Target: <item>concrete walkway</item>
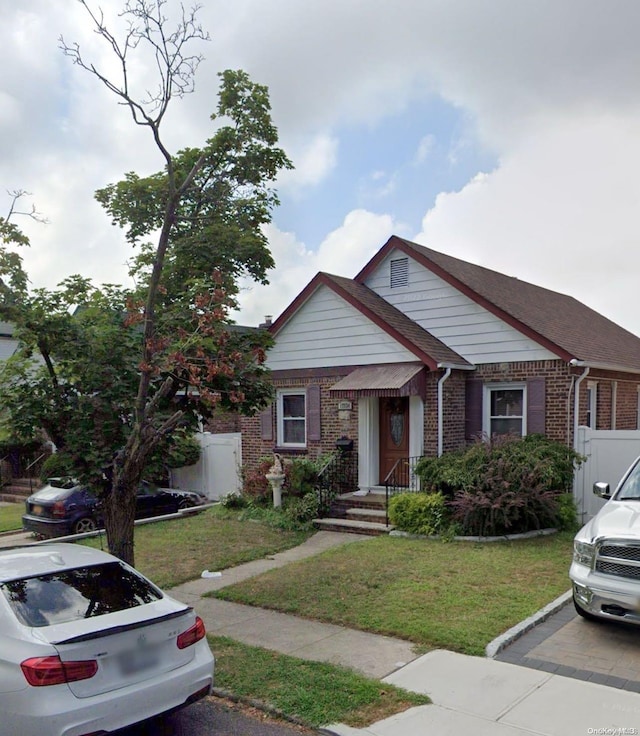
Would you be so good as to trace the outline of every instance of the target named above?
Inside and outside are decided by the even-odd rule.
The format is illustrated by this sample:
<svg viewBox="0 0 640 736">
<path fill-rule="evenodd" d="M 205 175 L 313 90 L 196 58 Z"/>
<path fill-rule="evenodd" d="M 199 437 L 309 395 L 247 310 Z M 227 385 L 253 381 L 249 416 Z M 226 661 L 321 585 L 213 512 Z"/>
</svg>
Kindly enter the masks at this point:
<svg viewBox="0 0 640 736">
<path fill-rule="evenodd" d="M 366 675 L 431 697 L 434 704 L 410 709 L 361 730 L 342 724 L 330 724 L 325 730 L 340 736 L 409 736 L 474 734 L 478 736 L 584 736 L 597 733 L 640 734 L 640 694 L 557 675 L 487 658 L 468 656 L 442 650 L 436 650 L 416 658 L 412 645 L 402 640 L 357 631 L 253 607 L 202 597 L 206 593 L 312 556 L 333 547 L 349 543 L 365 543 L 371 538 L 347 533 L 319 532 L 299 547 L 225 571 L 219 576 L 191 581 L 170 591 L 177 598 L 194 606 L 205 622 L 208 632 L 305 659 L 329 662 L 350 667 Z"/>
<path fill-rule="evenodd" d="M 268 571 L 314 556 L 328 549 L 350 543 L 364 543 L 373 538 L 356 534 L 321 531 L 299 546 L 264 559 L 251 562 L 223 571 L 221 577 L 203 578 L 188 582 L 169 591 L 171 595 L 195 608 L 205 623 L 208 632 L 220 636 L 226 636 L 250 645 L 260 646 L 304 659 L 328 662 L 353 668 L 370 677 L 380 679 L 415 658 L 413 645 L 406 641 L 349 629 L 263 609 L 210 598 L 201 598 L 206 592 L 214 591 Z"/>
</svg>

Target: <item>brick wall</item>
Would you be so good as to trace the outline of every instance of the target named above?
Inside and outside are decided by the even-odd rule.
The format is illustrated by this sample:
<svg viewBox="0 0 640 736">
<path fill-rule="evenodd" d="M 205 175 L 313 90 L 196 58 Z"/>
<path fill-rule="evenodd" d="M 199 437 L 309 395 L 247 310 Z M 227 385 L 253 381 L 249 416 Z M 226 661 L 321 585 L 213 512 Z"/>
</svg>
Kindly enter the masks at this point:
<svg viewBox="0 0 640 736">
<path fill-rule="evenodd" d="M 545 434 L 549 437 L 558 441 L 567 442 L 571 441 L 573 406 L 573 394 L 569 399 L 569 393 L 572 381 L 569 368 L 563 361 L 537 361 L 513 363 L 498 363 L 478 365 L 475 371 L 471 374 L 473 378 L 481 378 L 485 383 L 514 382 L 524 382 L 529 378 L 544 376 L 545 380 Z"/>
<path fill-rule="evenodd" d="M 574 407 L 573 386 L 584 370 L 571 367 L 561 360 L 512 363 L 479 364 L 475 371 L 453 371 L 443 385 L 443 448 L 445 452 L 456 450 L 465 446 L 465 385 L 468 378 L 481 379 L 484 383 L 524 382 L 529 378 L 545 376 L 545 432 L 548 437 L 569 444 L 573 442 L 573 411 Z M 298 388 L 304 391 L 311 382 L 321 387 L 321 441 L 310 441 L 304 450 L 282 450 L 284 456 L 304 455 L 315 457 L 333 450 L 337 439 L 345 435 L 354 440 L 354 450 L 358 451 L 358 401 L 353 399 L 349 410 L 339 410 L 338 405 L 341 400 L 332 396 L 328 390 L 352 369 L 346 368 L 332 373 L 330 369 L 312 371 L 307 375 L 293 375 L 274 378 L 274 388 Z M 640 380 L 628 374 L 599 371 L 592 371 L 580 385 L 579 423 L 585 424 L 587 412 L 587 380 L 597 381 L 597 429 L 610 429 L 612 414 L 612 382 L 617 382 L 616 417 L 616 429 L 635 429 L 637 425 L 638 388 Z M 270 456 L 274 450 L 277 431 L 275 409 L 271 416 L 273 441 L 262 441 L 261 416 L 239 418 L 243 439 L 243 464 L 255 465 L 261 457 Z M 443 375 L 441 371 L 427 372 L 425 393 L 424 442 L 425 455 L 433 456 L 437 455 L 437 383 Z"/>
<path fill-rule="evenodd" d="M 275 407 L 271 414 L 273 440 L 266 441 L 262 439 L 261 416 L 242 417 L 241 421 L 243 460 L 243 464 L 255 465 L 261 457 L 271 455 L 275 448 L 285 456 L 294 456 L 302 454 L 312 458 L 335 450 L 335 441 L 344 436 L 354 439 L 354 450 L 357 451 L 358 405 L 356 400 L 350 401 L 351 410 L 339 410 L 338 404 L 347 400 L 335 398 L 328 390 L 347 373 L 342 373 L 335 375 L 313 375 L 305 377 L 274 379 L 273 382 L 275 390 L 287 388 L 300 388 L 303 392 L 309 384 L 319 385 L 321 390 L 321 441 L 308 441 L 306 449 L 302 450 L 276 448 L 277 429 Z"/>
<path fill-rule="evenodd" d="M 240 414 L 229 412 L 220 412 L 215 414 L 212 418 L 208 420 L 205 426 L 205 431 L 213 433 L 235 433 L 241 431 L 241 419 Z"/>
</svg>

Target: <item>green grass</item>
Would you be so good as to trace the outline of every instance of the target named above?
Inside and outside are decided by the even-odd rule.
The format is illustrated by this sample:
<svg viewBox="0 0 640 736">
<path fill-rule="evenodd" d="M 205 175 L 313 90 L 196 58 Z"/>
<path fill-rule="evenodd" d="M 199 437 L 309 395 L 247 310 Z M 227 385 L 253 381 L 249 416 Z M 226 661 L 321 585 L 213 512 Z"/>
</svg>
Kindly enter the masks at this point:
<svg viewBox="0 0 640 736">
<path fill-rule="evenodd" d="M 22 530 L 22 520 L 21 518 L 25 511 L 25 507 L 23 503 L 18 503 L 5 506 L 0 506 L 0 532 Z"/>
<path fill-rule="evenodd" d="M 216 686 L 231 691 L 236 695 L 259 700 L 314 727 L 340 722 L 356 727 L 364 726 L 413 706 L 431 702 L 428 697 L 408 692 L 363 676 L 343 667 L 298 659 L 256 647 L 244 645 L 227 638 L 209 636 L 209 642 L 216 658 Z"/>
<path fill-rule="evenodd" d="M 216 571 L 264 557 L 300 544 L 308 538 L 311 532 L 282 530 L 259 523 L 242 522 L 227 512 L 223 514 L 214 507 L 195 515 L 173 520 L 137 526 L 135 530 L 135 567 L 164 589 L 199 577 L 204 569 Z M 90 546 L 106 548 L 106 536 L 85 540 Z"/>
<path fill-rule="evenodd" d="M 563 534 L 513 542 L 480 544 L 461 542 L 444 543 L 430 540 L 415 540 L 386 536 L 337 548 L 314 558 L 272 571 L 212 594 L 223 599 L 269 608 L 367 631 L 399 637 L 429 648 L 443 648 L 481 656 L 487 643 L 567 590 L 569 586 L 567 573 L 571 558 L 572 534 Z"/>
</svg>

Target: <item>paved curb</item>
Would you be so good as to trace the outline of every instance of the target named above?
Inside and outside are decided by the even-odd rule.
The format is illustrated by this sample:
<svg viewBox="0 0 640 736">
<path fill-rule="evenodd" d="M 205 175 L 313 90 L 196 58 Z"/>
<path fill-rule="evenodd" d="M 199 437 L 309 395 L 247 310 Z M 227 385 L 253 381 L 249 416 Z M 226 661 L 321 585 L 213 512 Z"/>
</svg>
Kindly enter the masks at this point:
<svg viewBox="0 0 640 736">
<path fill-rule="evenodd" d="M 319 733 L 337 736 L 334 732 L 322 728 L 318 729 L 299 718 L 289 715 L 283 711 L 260 700 L 236 694 L 223 688 L 218 688 L 214 686 L 211 691 L 211 695 L 218 698 L 249 706 L 266 714 L 297 726 L 300 726 L 312 731 Z"/>
<path fill-rule="evenodd" d="M 526 532 L 496 536 L 457 536 L 451 537 L 451 541 L 482 543 L 488 543 L 510 541 L 537 538 L 543 536 L 549 536 L 558 532 L 558 528 L 545 528 L 547 529 L 534 530 Z M 423 535 L 397 530 L 392 530 L 388 536 L 415 539 L 443 540 L 442 535 Z M 449 541 L 448 537 L 445 541 Z"/>
<path fill-rule="evenodd" d="M 545 621 L 551 616 L 568 604 L 572 599 L 572 591 L 569 590 L 541 609 L 529 617 L 508 630 L 496 638 L 487 645 L 485 649 L 485 656 L 489 658 L 494 658 L 504 649 L 539 624 Z"/>
</svg>

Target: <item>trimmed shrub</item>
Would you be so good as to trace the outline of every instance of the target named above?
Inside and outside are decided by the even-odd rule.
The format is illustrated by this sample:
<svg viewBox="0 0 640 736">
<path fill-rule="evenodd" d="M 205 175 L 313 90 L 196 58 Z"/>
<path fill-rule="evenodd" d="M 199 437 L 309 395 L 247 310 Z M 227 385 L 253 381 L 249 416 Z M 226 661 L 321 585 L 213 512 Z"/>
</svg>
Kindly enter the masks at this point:
<svg viewBox="0 0 640 736">
<path fill-rule="evenodd" d="M 489 536 L 523 532 L 550 526 L 564 528 L 570 521 L 572 511 L 568 500 L 559 501 L 571 488 L 575 469 L 585 459 L 568 446 L 540 435 L 530 435 L 523 438 L 512 435 L 501 435 L 485 441 L 480 440 L 465 451 L 447 454 L 439 458 L 424 458 L 417 464 L 416 471 L 425 490 L 444 494 L 452 511 L 453 520 L 461 526 L 463 534 Z"/>
<path fill-rule="evenodd" d="M 572 493 L 564 493 L 557 497 L 558 504 L 557 525 L 560 530 L 576 532 L 580 526 L 578 519 L 578 512 L 574 497 Z"/>
<path fill-rule="evenodd" d="M 319 506 L 319 501 L 316 493 L 313 491 L 304 495 L 291 498 L 285 502 L 284 513 L 294 524 L 307 524 L 318 516 Z"/>
<path fill-rule="evenodd" d="M 241 473 L 243 488 L 243 494 L 257 502 L 264 501 L 271 496 L 271 489 L 266 477 L 266 475 L 273 464 L 273 458 L 264 457 L 259 460 L 258 465 L 253 467 L 243 467 Z"/>
<path fill-rule="evenodd" d="M 568 446 L 540 435 L 529 435 L 523 438 L 513 435 L 500 435 L 488 440 L 479 440 L 465 451 L 446 454 L 438 458 L 424 458 L 416 465 L 416 473 L 421 479 L 423 488 L 428 491 L 441 492 L 450 497 L 462 490 L 474 491 L 492 484 L 491 479 L 499 474 L 502 479 L 516 489 L 533 487 L 567 493 L 572 487 L 574 471 L 585 459 Z"/>
<path fill-rule="evenodd" d="M 303 457 L 283 458 L 283 468 L 285 475 L 283 487 L 283 497 L 290 496 L 301 498 L 306 496 L 314 491 L 319 471 L 327 461 L 327 456 L 323 456 L 313 459 Z M 257 466 L 243 468 L 241 474 L 243 485 L 243 494 L 258 502 L 271 500 L 271 488 L 266 476 L 274 461 L 272 456 L 261 457 Z"/>
<path fill-rule="evenodd" d="M 70 458 L 64 452 L 57 452 L 50 455 L 46 458 L 41 467 L 39 477 L 44 484 L 49 478 L 72 476 L 74 473 L 74 467 Z"/>
<path fill-rule="evenodd" d="M 441 533 L 449 526 L 450 518 L 443 494 L 439 493 L 408 493 L 395 495 L 389 501 L 389 519 L 394 526 L 400 530 L 416 534 L 433 535 Z"/>
<path fill-rule="evenodd" d="M 498 484 L 496 486 L 476 491 L 459 491 L 450 503 L 454 521 L 458 523 L 464 535 L 481 536 L 495 536 L 518 533 L 539 529 L 558 526 L 559 496 L 556 492 L 537 488 L 526 490 L 511 490 L 508 485 Z"/>
<path fill-rule="evenodd" d="M 319 461 L 303 458 L 294 458 L 285 463 L 285 491 L 294 496 L 301 498 L 314 491 L 315 485 L 319 470 Z"/>
</svg>

